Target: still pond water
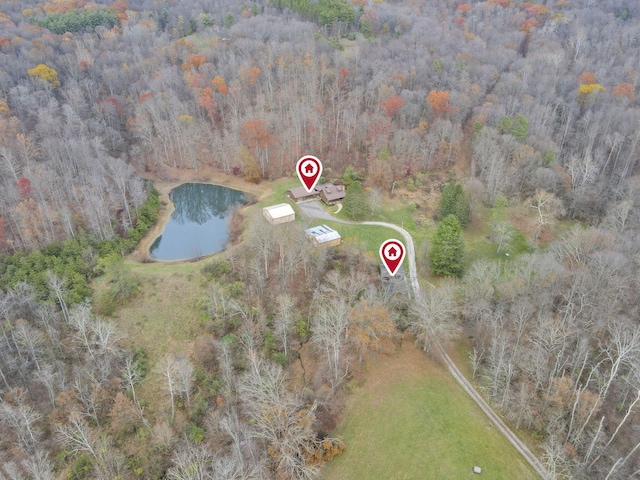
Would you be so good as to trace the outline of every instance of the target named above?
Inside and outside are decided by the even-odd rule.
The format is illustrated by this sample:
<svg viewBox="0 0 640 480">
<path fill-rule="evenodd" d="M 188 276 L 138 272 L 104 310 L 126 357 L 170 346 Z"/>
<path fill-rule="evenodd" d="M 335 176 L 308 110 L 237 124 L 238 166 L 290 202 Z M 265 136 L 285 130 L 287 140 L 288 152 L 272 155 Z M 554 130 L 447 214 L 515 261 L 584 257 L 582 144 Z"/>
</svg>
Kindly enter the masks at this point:
<svg viewBox="0 0 640 480">
<path fill-rule="evenodd" d="M 234 210 L 247 202 L 243 192 L 216 185 L 192 183 L 186 183 L 172 190 L 169 195 L 175 209 L 165 227 L 163 232 L 153 243 L 150 248 L 151 257 L 162 260 L 173 260 L 194 258 L 223 250 L 229 241 L 229 224 Z"/>
</svg>

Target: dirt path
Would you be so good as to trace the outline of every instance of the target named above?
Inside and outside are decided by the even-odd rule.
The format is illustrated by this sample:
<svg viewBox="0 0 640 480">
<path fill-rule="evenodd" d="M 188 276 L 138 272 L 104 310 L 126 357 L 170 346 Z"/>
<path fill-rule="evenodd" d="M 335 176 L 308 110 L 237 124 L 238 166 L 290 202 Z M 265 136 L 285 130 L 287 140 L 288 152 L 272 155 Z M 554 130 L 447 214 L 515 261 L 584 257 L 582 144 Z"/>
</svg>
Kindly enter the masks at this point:
<svg viewBox="0 0 640 480">
<path fill-rule="evenodd" d="M 524 442 L 519 439 L 493 410 L 457 367 L 443 347 L 437 346 L 444 363 L 451 374 L 459 384 L 484 412 L 495 426 L 527 461 L 536 472 L 544 479 L 550 478 L 549 474 L 543 465 L 527 446 Z M 411 284 L 415 297 L 420 294 L 420 287 L 417 274 L 414 243 L 410 234 L 402 228 L 385 222 L 352 222 L 339 219 L 325 212 L 318 200 L 298 204 L 304 214 L 311 218 L 318 218 L 348 224 L 375 225 L 387 227 L 399 232 L 406 242 Z"/>
</svg>

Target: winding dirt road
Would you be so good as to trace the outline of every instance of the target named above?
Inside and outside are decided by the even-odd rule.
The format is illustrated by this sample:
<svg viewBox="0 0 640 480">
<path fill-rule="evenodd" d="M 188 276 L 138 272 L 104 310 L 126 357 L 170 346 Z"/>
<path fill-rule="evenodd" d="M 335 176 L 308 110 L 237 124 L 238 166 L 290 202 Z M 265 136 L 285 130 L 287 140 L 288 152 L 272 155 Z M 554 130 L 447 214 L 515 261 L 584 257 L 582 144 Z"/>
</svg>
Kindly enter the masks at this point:
<svg viewBox="0 0 640 480">
<path fill-rule="evenodd" d="M 550 474 L 539 460 L 531 451 L 500 418 L 462 373 L 442 347 L 438 346 L 440 356 L 451 374 L 470 397 L 474 400 L 495 426 L 543 479 L 551 479 Z M 306 217 L 322 219 L 348 224 L 375 225 L 390 228 L 400 233 L 403 238 L 407 248 L 407 257 L 409 265 L 409 275 L 414 296 L 419 296 L 421 288 L 418 279 L 415 255 L 415 247 L 411 234 L 397 225 L 384 222 L 352 222 L 336 218 L 325 211 L 318 200 L 305 202 L 297 204 Z"/>
</svg>

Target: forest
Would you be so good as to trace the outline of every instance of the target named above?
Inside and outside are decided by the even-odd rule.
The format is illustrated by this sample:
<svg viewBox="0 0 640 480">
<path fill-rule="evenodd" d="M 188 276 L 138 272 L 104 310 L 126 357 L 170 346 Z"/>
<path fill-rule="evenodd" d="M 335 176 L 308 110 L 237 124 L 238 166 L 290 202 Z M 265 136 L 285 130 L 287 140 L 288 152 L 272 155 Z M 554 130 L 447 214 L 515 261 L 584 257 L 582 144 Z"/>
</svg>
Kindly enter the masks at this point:
<svg viewBox="0 0 640 480">
<path fill-rule="evenodd" d="M 366 360 L 369 352 L 390 352 L 404 330 L 414 331 L 421 348 L 432 353 L 439 342 L 467 338 L 474 383 L 514 428 L 530 431 L 551 478 L 635 478 L 640 476 L 640 276 L 640 111 L 635 93 L 640 67 L 640 4 L 630 0 L 348 0 L 166 1 L 6 0 L 0 7 L 0 434 L 0 478 L 254 478 L 303 479 L 319 477 L 322 465 L 349 447 L 334 435 L 352 366 Z M 186 349 L 156 355 L 140 347 L 117 326 L 114 314 L 148 287 L 124 259 L 157 221 L 161 203 L 151 180 L 176 181 L 185 172 L 215 171 L 251 185 L 267 185 L 292 175 L 296 160 L 306 153 L 322 159 L 327 179 L 341 179 L 365 205 L 344 204 L 352 218 L 365 218 L 398 190 L 443 197 L 431 248 L 480 222 L 480 211 L 490 214 L 488 241 L 504 252 L 527 217 L 526 249 L 509 260 L 482 257 L 465 262 L 420 256 L 420 275 L 435 282 L 419 299 L 397 301 L 378 283 L 376 262 L 355 247 L 307 252 L 300 225 L 288 226 L 275 236 L 254 216 L 245 217 L 241 241 L 196 271 L 203 293 L 196 303 L 201 325 Z M 302 387 L 291 380 L 296 364 L 304 370 L 309 350 L 316 365 Z"/>
</svg>

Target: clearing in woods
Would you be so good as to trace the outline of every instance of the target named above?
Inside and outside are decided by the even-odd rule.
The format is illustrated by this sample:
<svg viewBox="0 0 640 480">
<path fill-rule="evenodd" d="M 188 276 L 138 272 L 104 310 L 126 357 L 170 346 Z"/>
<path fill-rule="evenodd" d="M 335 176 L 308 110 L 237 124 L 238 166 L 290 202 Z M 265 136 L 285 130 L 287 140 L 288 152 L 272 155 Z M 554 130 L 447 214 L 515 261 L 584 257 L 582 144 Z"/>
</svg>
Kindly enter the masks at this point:
<svg viewBox="0 0 640 480">
<path fill-rule="evenodd" d="M 412 337 L 405 336 L 402 346 L 393 354 L 372 359 L 364 381 L 349 398 L 336 433 L 347 444 L 344 453 L 326 466 L 323 472 L 323 480 L 339 480 L 388 479 L 399 480 L 422 479 L 452 479 L 479 478 L 471 471 L 475 465 L 482 467 L 482 479 L 534 479 L 538 478 L 523 459 L 454 380 L 444 367 L 435 362 L 414 346 Z"/>
</svg>

